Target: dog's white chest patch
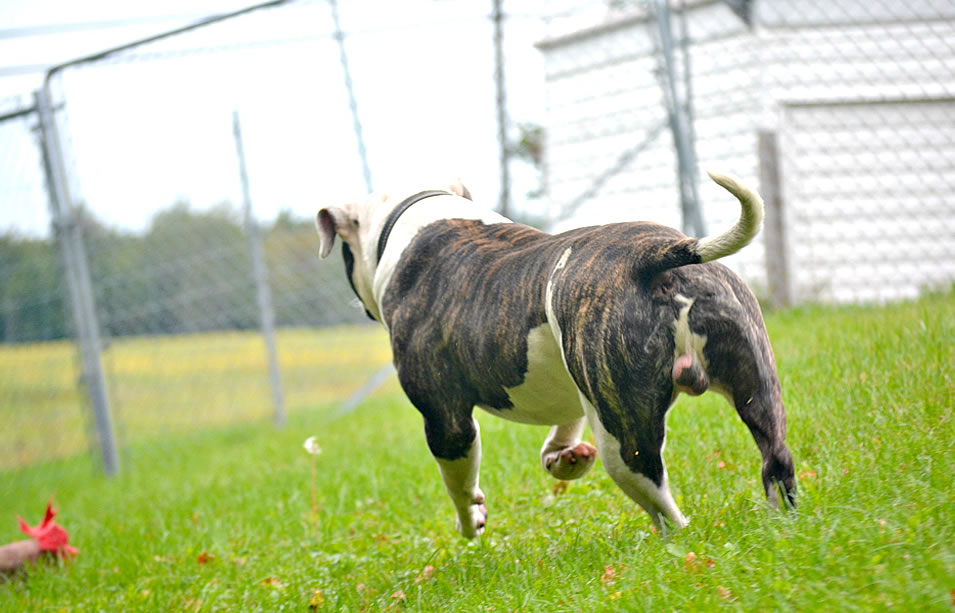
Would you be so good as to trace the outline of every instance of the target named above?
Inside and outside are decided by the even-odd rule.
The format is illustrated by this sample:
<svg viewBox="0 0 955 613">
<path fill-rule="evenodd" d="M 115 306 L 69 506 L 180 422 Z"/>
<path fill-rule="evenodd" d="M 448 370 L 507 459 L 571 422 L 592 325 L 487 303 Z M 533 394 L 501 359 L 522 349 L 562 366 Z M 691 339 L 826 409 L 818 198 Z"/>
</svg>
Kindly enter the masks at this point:
<svg viewBox="0 0 955 613">
<path fill-rule="evenodd" d="M 536 425 L 558 425 L 568 423 L 583 415 L 576 386 L 565 368 L 560 348 L 552 333 L 551 327 L 547 322 L 530 331 L 527 338 L 528 356 L 528 369 L 522 384 L 512 388 L 505 388 L 514 408 L 498 410 L 483 406 L 481 408 L 496 416 L 515 422 Z"/>
</svg>

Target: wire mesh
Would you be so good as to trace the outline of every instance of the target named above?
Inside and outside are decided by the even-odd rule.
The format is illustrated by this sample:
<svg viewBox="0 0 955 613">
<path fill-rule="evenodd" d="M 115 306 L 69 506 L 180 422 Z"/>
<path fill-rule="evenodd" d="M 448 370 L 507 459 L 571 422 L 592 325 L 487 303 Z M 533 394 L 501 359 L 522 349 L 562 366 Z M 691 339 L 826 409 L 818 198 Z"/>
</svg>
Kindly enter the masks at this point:
<svg viewBox="0 0 955 613">
<path fill-rule="evenodd" d="M 418 2 L 413 7 L 367 1 L 341 4 L 341 35 L 354 79 L 354 106 L 362 122 L 372 176 L 383 184 L 416 171 L 430 177 L 463 174 L 479 201 L 495 203 L 501 150 L 510 154 L 514 214 L 552 230 L 640 218 L 682 227 L 679 168 L 664 82 L 669 78 L 685 105 L 698 168 L 729 171 L 760 189 L 767 204 L 767 228 L 749 248 L 726 260 L 765 298 L 787 303 L 885 301 L 911 297 L 955 282 L 955 0 L 809 2 L 690 0 L 670 2 L 674 66 L 661 61 L 659 14 L 652 3 L 621 0 L 568 0 L 535 4 L 503 2 L 505 97 L 496 94 L 491 4 Z M 81 228 L 112 410 L 125 454 L 143 440 L 243 421 L 267 421 L 273 411 L 254 256 L 264 253 L 284 398 L 290 415 L 337 405 L 362 386 L 391 357 L 383 331 L 367 322 L 342 272 L 339 254 L 321 263 L 311 216 L 323 204 L 364 191 L 365 183 L 335 27 L 326 1 L 292 2 L 62 68 L 49 81 L 69 184 L 69 220 Z M 0 235 L 0 403 L 0 470 L 75 454 L 95 444 L 68 298 L 59 231 L 52 233 L 42 149 L 29 96 L 0 102 L 0 187 L 5 225 L 33 229 Z M 728 195 L 701 175 L 702 216 L 710 233 L 732 224 L 739 209 Z M 232 120 L 241 119 L 258 249 L 249 245 Z M 507 99 L 505 146 L 498 144 L 495 99 Z M 472 169 L 454 165 L 478 158 Z"/>
</svg>

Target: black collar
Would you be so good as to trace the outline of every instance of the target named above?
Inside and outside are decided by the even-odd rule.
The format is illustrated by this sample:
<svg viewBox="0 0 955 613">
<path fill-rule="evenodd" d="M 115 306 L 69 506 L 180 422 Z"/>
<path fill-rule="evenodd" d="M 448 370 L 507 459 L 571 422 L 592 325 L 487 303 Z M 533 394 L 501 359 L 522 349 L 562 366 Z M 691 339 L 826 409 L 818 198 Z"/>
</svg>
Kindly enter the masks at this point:
<svg viewBox="0 0 955 613">
<path fill-rule="evenodd" d="M 422 200 L 430 197 L 442 195 L 454 195 L 449 192 L 442 190 L 427 190 L 415 194 L 402 201 L 390 214 L 386 220 L 377 244 L 377 261 L 380 261 L 386 246 L 387 241 L 399 217 L 413 205 Z"/>
</svg>

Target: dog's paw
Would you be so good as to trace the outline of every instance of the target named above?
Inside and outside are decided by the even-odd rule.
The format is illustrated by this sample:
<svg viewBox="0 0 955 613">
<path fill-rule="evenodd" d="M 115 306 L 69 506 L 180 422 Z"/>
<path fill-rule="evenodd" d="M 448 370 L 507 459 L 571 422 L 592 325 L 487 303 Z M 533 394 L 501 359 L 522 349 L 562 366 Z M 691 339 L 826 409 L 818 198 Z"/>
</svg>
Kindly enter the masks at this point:
<svg viewBox="0 0 955 613">
<path fill-rule="evenodd" d="M 465 509 L 463 513 L 459 513 L 457 523 L 457 529 L 462 536 L 466 538 L 471 539 L 481 535 L 485 529 L 488 513 L 482 496 L 481 501 L 476 501 Z"/>
<path fill-rule="evenodd" d="M 561 480 L 573 480 L 581 477 L 591 469 L 597 457 L 597 449 L 588 442 L 581 442 L 573 447 L 568 447 L 561 450 L 551 452 L 544 457 L 544 467 L 554 477 Z"/>
</svg>

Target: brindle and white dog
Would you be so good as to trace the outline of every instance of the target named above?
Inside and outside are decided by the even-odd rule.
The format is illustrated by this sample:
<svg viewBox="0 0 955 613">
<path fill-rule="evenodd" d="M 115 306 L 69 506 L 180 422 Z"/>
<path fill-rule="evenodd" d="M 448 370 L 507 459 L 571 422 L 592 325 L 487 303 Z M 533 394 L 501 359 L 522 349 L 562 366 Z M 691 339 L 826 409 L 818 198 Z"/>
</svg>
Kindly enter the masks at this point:
<svg viewBox="0 0 955 613">
<path fill-rule="evenodd" d="M 481 534 L 487 521 L 485 495 L 479 487 L 480 437 L 473 407 L 516 422 L 553 426 L 541 450 L 542 467 L 558 480 L 578 479 L 591 468 L 599 451 L 608 472 L 621 489 L 648 512 L 657 526 L 685 527 L 687 521 L 672 498 L 662 457 L 666 413 L 681 391 L 696 396 L 711 387 L 728 398 L 750 430 L 762 454 L 762 481 L 767 498 L 774 505 L 795 503 L 794 463 L 785 442 L 786 420 L 774 358 L 756 299 L 738 276 L 715 260 L 745 247 L 760 229 L 764 205 L 757 194 L 732 177 L 710 173 L 713 179 L 739 199 L 743 211 L 737 224 L 724 234 L 697 240 L 668 227 L 648 222 L 618 223 L 550 235 L 476 207 L 463 185 L 408 195 L 373 194 L 361 201 L 320 209 L 317 218 L 321 257 L 328 257 L 336 236 L 342 237 L 346 276 L 370 317 L 382 323 L 390 334 L 395 366 L 404 392 L 423 416 L 426 439 L 458 515 L 458 531 L 467 538 Z M 588 423 L 598 449 L 580 439 Z"/>
</svg>

